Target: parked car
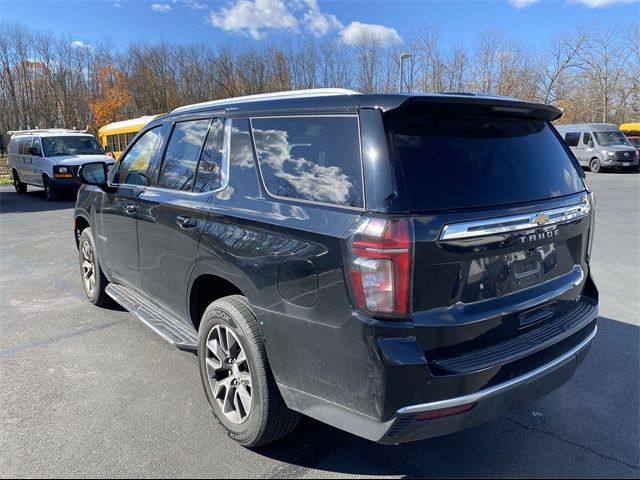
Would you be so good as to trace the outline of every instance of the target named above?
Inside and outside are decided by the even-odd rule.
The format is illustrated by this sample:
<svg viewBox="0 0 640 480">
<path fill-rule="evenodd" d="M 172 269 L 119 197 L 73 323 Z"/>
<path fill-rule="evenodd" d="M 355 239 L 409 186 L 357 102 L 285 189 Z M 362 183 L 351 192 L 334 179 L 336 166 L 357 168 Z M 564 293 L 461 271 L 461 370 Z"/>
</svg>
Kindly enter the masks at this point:
<svg viewBox="0 0 640 480">
<path fill-rule="evenodd" d="M 17 193 L 21 194 L 26 193 L 28 184 L 44 188 L 46 200 L 55 200 L 61 191 L 77 189 L 80 185 L 75 176 L 78 170 L 79 166 L 87 162 L 103 161 L 109 164 L 113 164 L 114 160 L 106 155 L 93 136 L 87 133 L 75 130 L 59 129 L 35 129 L 37 130 L 14 131 L 7 132 L 11 137 L 8 148 L 9 154 L 9 164 L 14 185 Z"/>
<path fill-rule="evenodd" d="M 624 134 L 614 124 L 596 123 L 589 124 L 579 124 L 561 125 L 555 126 L 582 166 L 588 167 L 592 172 L 597 173 L 606 168 L 621 168 L 627 171 L 638 170 L 640 163 L 639 154 L 626 138 Z"/>
<path fill-rule="evenodd" d="M 584 359 L 597 330 L 598 294 L 590 273 L 594 203 L 580 167 L 550 122 L 562 114 L 554 107 L 503 98 L 471 95 L 363 95 L 343 90 L 323 89 L 228 99 L 179 108 L 145 126 L 109 174 L 103 162 L 81 166 L 74 227 L 83 286 L 89 301 L 101 306 L 110 296 L 176 347 L 197 352 L 204 391 L 214 413 L 230 437 L 251 448 L 287 435 L 303 414 L 365 438 L 389 445 L 446 434 L 482 423 L 535 400 L 566 382 Z"/>
</svg>

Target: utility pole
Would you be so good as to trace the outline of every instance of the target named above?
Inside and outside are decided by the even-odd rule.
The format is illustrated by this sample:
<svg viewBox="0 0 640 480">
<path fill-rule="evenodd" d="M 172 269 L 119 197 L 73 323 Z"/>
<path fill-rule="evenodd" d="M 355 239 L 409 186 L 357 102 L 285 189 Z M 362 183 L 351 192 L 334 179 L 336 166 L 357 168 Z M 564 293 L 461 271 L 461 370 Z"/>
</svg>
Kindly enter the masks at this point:
<svg viewBox="0 0 640 480">
<path fill-rule="evenodd" d="M 404 60 L 405 60 L 411 57 L 411 54 L 407 53 L 402 53 L 400 56 L 400 87 L 399 91 L 401 94 L 404 90 L 404 77 L 403 72 L 404 74 L 403 68 Z"/>
</svg>

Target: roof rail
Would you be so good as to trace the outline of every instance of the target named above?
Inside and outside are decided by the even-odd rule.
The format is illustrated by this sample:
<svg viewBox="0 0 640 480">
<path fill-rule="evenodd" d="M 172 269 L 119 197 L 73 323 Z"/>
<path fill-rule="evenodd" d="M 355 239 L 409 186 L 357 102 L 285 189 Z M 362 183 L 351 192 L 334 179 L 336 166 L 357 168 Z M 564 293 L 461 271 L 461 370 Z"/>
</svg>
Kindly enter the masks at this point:
<svg viewBox="0 0 640 480">
<path fill-rule="evenodd" d="M 256 101 L 264 101 L 285 99 L 304 98 L 327 96 L 356 95 L 360 93 L 352 90 L 336 88 L 320 88 L 314 89 L 297 90 L 259 94 L 229 98 L 195 104 L 179 107 L 171 111 L 171 113 L 179 113 L 200 107 L 211 107 Z"/>
<path fill-rule="evenodd" d="M 88 133 L 88 127 L 84 130 L 79 130 L 75 128 L 71 129 L 54 128 L 48 129 L 41 129 L 36 127 L 35 129 L 18 130 L 12 131 L 7 131 L 7 135 L 24 135 L 38 133 Z"/>
</svg>

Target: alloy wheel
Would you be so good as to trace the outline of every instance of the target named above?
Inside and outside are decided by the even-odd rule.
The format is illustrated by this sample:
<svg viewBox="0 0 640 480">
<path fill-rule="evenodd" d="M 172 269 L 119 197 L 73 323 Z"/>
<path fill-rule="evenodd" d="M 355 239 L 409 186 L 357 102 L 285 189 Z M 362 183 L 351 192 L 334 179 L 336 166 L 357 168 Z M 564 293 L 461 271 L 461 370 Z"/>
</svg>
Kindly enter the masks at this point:
<svg viewBox="0 0 640 480">
<path fill-rule="evenodd" d="M 248 417 L 251 411 L 252 403 L 252 384 L 248 361 L 240 341 L 230 327 L 223 325 L 216 325 L 210 332 L 207 339 L 206 362 L 206 368 L 210 386 L 213 397 L 227 419 L 233 423 L 238 424 L 243 423 Z"/>
<path fill-rule="evenodd" d="M 83 279 L 84 285 L 89 294 L 93 295 L 96 285 L 95 265 L 94 258 L 94 254 L 90 244 L 86 239 L 82 244 L 82 249 L 83 263 L 82 261 Z"/>
</svg>

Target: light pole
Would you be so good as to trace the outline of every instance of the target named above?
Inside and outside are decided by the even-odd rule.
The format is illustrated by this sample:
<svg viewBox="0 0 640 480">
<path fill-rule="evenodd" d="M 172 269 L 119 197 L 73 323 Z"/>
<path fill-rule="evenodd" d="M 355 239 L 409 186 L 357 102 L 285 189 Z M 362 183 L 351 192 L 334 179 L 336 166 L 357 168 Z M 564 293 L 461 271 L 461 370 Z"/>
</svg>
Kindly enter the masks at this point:
<svg viewBox="0 0 640 480">
<path fill-rule="evenodd" d="M 404 60 L 405 60 L 411 57 L 411 54 L 407 53 L 402 53 L 400 56 L 400 93 L 402 93 L 404 88 L 403 75 L 403 68 Z"/>
</svg>

